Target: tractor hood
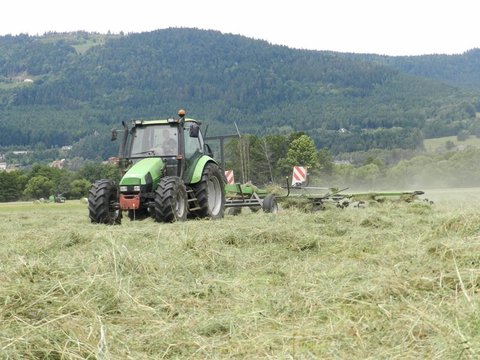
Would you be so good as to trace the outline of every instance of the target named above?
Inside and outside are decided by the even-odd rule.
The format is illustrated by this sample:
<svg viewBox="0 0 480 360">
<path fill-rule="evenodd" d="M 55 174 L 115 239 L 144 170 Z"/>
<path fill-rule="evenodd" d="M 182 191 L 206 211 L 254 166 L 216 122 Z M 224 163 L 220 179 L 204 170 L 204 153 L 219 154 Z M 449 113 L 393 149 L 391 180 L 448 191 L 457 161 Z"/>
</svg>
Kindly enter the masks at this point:
<svg viewBox="0 0 480 360">
<path fill-rule="evenodd" d="M 164 167 L 164 163 L 161 158 L 145 158 L 134 164 L 126 173 L 123 177 L 120 182 L 120 186 L 133 186 L 138 185 L 145 186 L 145 191 L 149 192 L 156 187 L 161 176 Z"/>
</svg>

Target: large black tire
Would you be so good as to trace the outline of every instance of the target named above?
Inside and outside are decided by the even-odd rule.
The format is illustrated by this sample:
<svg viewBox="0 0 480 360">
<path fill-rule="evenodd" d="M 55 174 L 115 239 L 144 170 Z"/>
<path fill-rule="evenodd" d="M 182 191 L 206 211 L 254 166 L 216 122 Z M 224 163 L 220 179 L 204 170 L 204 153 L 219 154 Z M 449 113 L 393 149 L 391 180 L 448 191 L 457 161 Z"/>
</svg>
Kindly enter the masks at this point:
<svg viewBox="0 0 480 360">
<path fill-rule="evenodd" d="M 89 213 L 89 217 L 92 223 L 105 224 L 120 224 L 122 216 L 121 210 L 114 204 L 118 204 L 118 188 L 113 180 L 104 180 L 99 180 L 94 183 L 89 192 L 88 203 Z"/>
<path fill-rule="evenodd" d="M 278 205 L 275 197 L 273 194 L 269 194 L 264 198 L 262 206 L 264 212 L 267 213 L 277 213 L 278 211 Z"/>
<path fill-rule="evenodd" d="M 179 177 L 173 176 L 168 176 L 161 179 L 156 190 L 155 203 L 155 220 L 158 222 L 164 222 L 185 221 L 187 216 L 187 195 L 186 188 L 183 182 Z"/>
<path fill-rule="evenodd" d="M 216 163 L 207 163 L 203 171 L 201 181 L 198 183 L 192 186 L 199 205 L 200 209 L 193 211 L 192 213 L 195 217 L 202 218 L 208 217 L 212 219 L 224 218 L 225 204 L 225 178 L 224 174 L 220 169 Z"/>
</svg>

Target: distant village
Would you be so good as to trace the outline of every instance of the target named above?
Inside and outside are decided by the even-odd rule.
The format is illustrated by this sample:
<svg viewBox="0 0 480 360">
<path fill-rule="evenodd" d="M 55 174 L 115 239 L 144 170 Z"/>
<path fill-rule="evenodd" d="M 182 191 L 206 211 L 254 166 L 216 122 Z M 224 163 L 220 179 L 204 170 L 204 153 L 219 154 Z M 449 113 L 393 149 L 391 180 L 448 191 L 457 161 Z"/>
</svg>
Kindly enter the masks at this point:
<svg viewBox="0 0 480 360">
<path fill-rule="evenodd" d="M 17 163 L 8 163 L 6 153 L 0 153 L 0 171 L 9 171 L 22 170 L 23 167 L 18 165 Z M 57 159 L 48 163 L 48 167 L 62 169 L 66 166 L 68 161 L 65 157 L 61 159 Z M 17 156 L 27 155 L 31 153 L 35 153 L 35 150 L 15 150 L 10 153 Z M 105 165 L 108 164 L 118 165 L 118 157 L 111 157 L 101 163 Z M 62 146 L 60 149 L 65 152 L 71 150 L 73 146 Z"/>
<path fill-rule="evenodd" d="M 17 164 L 7 162 L 5 153 L 0 153 L 0 171 L 12 171 L 20 169 Z M 48 166 L 56 168 L 63 169 L 65 165 L 66 159 L 62 158 L 64 159 L 55 160 L 49 163 Z M 33 150 L 17 150 L 12 152 L 12 154 L 17 156 L 26 155 L 35 151 Z M 71 150 L 72 146 L 62 146 L 60 149 L 66 151 Z"/>
</svg>

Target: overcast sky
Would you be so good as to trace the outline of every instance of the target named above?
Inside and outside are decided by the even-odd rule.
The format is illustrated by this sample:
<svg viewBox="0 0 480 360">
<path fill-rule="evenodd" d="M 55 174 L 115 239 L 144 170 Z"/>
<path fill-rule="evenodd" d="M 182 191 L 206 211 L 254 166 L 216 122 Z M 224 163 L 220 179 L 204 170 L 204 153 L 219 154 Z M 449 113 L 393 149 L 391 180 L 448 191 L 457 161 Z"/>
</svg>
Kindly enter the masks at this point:
<svg viewBox="0 0 480 360">
<path fill-rule="evenodd" d="M 33 35 L 41 35 L 49 31 L 63 32 L 80 30 L 100 32 L 140 32 L 173 27 L 190 27 L 219 30 L 224 33 L 239 34 L 295 48 L 392 55 L 445 54 L 461 53 L 475 47 L 480 47 L 480 1 L 476 0 L 265 0 L 140 0 L 133 1 L 119 0 L 3 0 L 0 9 L 0 35 L 26 33 Z"/>
</svg>

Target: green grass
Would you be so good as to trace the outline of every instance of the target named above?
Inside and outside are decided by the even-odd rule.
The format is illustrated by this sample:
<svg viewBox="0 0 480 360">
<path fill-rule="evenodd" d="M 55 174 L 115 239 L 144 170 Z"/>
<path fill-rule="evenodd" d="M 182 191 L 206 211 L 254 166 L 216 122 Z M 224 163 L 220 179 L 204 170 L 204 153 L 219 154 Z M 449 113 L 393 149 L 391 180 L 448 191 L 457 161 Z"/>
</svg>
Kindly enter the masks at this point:
<svg viewBox="0 0 480 360">
<path fill-rule="evenodd" d="M 133 222 L 126 220 L 119 226 L 91 225 L 88 220 L 86 205 L 75 202 L 60 204 L 0 204 L 0 354 L 7 359 L 44 358 L 52 359 L 275 358 L 348 358 L 375 359 L 410 358 L 449 359 L 477 358 L 480 354 L 480 208 L 466 197 L 459 201 L 443 197 L 436 204 L 392 202 L 373 203 L 364 208 L 331 209 L 313 214 L 291 209 L 280 211 L 277 215 L 247 212 L 218 221 L 191 221 L 173 224 L 159 224 L 149 220 Z"/>
<path fill-rule="evenodd" d="M 445 146 L 448 141 L 452 142 L 456 147 L 465 147 L 470 146 L 480 148 L 480 139 L 474 136 L 470 136 L 467 140 L 463 141 L 458 141 L 456 136 L 449 136 L 445 137 L 429 139 L 424 139 L 424 146 L 427 152 L 433 153 L 437 152 L 437 150 L 441 149 L 445 149 Z"/>
</svg>

